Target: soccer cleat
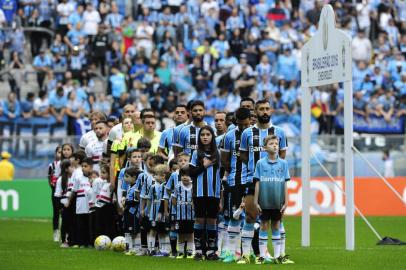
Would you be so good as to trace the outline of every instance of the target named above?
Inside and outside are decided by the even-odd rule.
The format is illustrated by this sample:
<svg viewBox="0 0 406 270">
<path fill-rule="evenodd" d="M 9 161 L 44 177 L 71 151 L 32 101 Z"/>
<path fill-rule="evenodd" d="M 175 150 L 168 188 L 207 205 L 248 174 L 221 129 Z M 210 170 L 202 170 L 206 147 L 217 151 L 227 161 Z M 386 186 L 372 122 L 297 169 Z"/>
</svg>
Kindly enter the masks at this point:
<svg viewBox="0 0 406 270">
<path fill-rule="evenodd" d="M 272 260 L 269 258 L 259 257 L 258 259 L 257 257 L 255 264 L 259 265 L 264 264 L 272 264 Z"/>
<path fill-rule="evenodd" d="M 181 253 L 177 253 L 179 254 L 176 256 L 176 259 L 184 259 L 185 258 L 185 254 Z"/>
<path fill-rule="evenodd" d="M 73 248 L 79 248 L 79 245 L 72 245 L 74 246 L 70 246 Z"/>
<path fill-rule="evenodd" d="M 243 255 L 237 262 L 237 264 L 250 264 L 251 261 L 249 256 L 247 255 Z"/>
<path fill-rule="evenodd" d="M 186 255 L 186 259 L 193 259 L 194 257 L 193 253 L 191 252 L 187 252 Z"/>
<path fill-rule="evenodd" d="M 210 261 L 218 261 L 220 259 L 218 255 L 214 252 L 210 254 L 208 255 L 207 255 L 206 259 Z"/>
<path fill-rule="evenodd" d="M 224 259 L 228 256 L 228 252 L 226 251 L 222 251 L 220 254 L 219 258 L 223 260 Z"/>
<path fill-rule="evenodd" d="M 255 262 L 256 260 L 256 256 L 252 251 L 249 256 L 250 256 L 250 260 L 251 262 Z"/>
<path fill-rule="evenodd" d="M 162 251 L 158 251 L 152 256 L 157 257 L 168 257 L 169 255 L 169 253 L 167 252 Z"/>
<path fill-rule="evenodd" d="M 232 255 L 231 252 L 228 256 L 223 259 L 223 263 L 232 263 L 237 261 L 237 257 L 234 255 Z"/>
<path fill-rule="evenodd" d="M 144 249 L 140 249 L 142 250 L 137 251 L 135 255 L 138 256 L 148 256 L 148 251 Z"/>
<path fill-rule="evenodd" d="M 62 248 L 69 248 L 69 244 L 65 242 L 66 243 L 63 243 L 59 246 Z"/>
<path fill-rule="evenodd" d="M 132 249 L 124 253 L 125 255 L 130 256 L 137 254 L 136 253 L 136 251 Z"/>
<path fill-rule="evenodd" d="M 204 256 L 200 253 L 196 253 L 193 258 L 195 261 L 203 261 L 204 260 Z"/>
<path fill-rule="evenodd" d="M 60 234 L 58 229 L 56 230 L 54 230 L 53 237 L 53 241 L 55 242 L 59 242 L 60 238 Z"/>
<path fill-rule="evenodd" d="M 281 256 L 277 259 L 280 260 L 280 264 L 294 264 L 295 262 L 289 259 L 289 255 L 283 255 L 285 256 Z"/>
</svg>

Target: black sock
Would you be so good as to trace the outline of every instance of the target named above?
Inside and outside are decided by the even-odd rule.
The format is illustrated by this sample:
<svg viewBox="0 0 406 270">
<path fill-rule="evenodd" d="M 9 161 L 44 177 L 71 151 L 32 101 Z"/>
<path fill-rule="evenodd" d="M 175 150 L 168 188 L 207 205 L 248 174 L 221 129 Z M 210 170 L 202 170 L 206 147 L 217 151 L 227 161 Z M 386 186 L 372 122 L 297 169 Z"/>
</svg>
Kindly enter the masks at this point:
<svg viewBox="0 0 406 270">
<path fill-rule="evenodd" d="M 203 245 L 203 235 L 205 231 L 205 227 L 203 224 L 199 224 L 195 223 L 194 226 L 194 236 L 195 250 L 197 254 L 202 254 L 204 246 Z"/>
<path fill-rule="evenodd" d="M 217 242 L 218 232 L 217 234 L 217 229 L 216 225 L 206 225 L 207 231 L 207 250 L 209 254 L 215 253 L 218 249 Z"/>
<path fill-rule="evenodd" d="M 254 236 L 252 240 L 252 248 L 255 255 L 258 256 L 259 253 L 260 255 L 259 246 L 259 229 L 254 231 Z"/>
<path fill-rule="evenodd" d="M 174 231 L 170 231 L 170 240 L 171 250 L 172 254 L 176 254 L 177 250 L 177 233 Z"/>
</svg>

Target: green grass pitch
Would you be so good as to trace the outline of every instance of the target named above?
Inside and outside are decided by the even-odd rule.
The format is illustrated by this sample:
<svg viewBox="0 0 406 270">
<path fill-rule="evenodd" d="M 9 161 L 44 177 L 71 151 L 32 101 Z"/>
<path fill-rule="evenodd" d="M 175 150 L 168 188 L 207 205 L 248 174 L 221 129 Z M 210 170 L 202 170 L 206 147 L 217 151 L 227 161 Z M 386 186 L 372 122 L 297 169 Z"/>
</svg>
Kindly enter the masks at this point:
<svg viewBox="0 0 406 270">
<path fill-rule="evenodd" d="M 166 270 L 235 269 L 354 269 L 406 269 L 406 246 L 376 246 L 377 239 L 361 219 L 356 218 L 356 248 L 355 252 L 345 251 L 344 217 L 312 217 L 311 230 L 311 248 L 304 248 L 300 247 L 300 217 L 286 217 L 285 224 L 287 235 L 287 252 L 297 264 L 291 265 L 248 265 L 224 264 L 220 262 L 195 262 L 191 260 L 180 260 L 165 258 L 139 257 L 128 256 L 110 251 L 97 251 L 93 249 L 61 249 L 57 243 L 52 242 L 51 222 L 49 220 L 39 221 L 11 219 L 0 219 L 0 269 L 5 270 L 37 269 L 44 270 L 84 269 L 89 270 L 135 269 L 146 270 L 153 269 Z M 389 236 L 406 240 L 406 217 L 369 217 L 371 222 L 382 236 Z"/>
</svg>

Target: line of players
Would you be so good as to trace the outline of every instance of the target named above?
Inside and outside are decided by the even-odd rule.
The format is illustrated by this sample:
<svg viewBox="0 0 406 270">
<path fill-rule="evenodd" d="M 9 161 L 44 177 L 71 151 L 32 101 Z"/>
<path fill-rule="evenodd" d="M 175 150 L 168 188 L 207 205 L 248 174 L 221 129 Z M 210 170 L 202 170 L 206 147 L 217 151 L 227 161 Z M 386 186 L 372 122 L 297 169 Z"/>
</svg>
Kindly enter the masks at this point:
<svg viewBox="0 0 406 270">
<path fill-rule="evenodd" d="M 59 197 L 63 206 L 61 236 L 64 240 L 62 246 L 90 246 L 95 236 L 103 234 L 111 237 L 124 232 L 128 249 L 126 254 L 187 257 L 194 255 L 195 260 L 217 260 L 221 258 L 224 262 L 251 263 L 253 259 L 252 254 L 259 255 L 255 263 L 270 263 L 271 258 L 267 249 L 267 221 L 272 220 L 272 241 L 274 248 L 274 263 L 294 263 L 285 254 L 285 230 L 281 221 L 287 200 L 285 193 L 273 211 L 266 211 L 260 207 L 255 183 L 262 181 L 254 176 L 255 167 L 259 160 L 267 157 L 267 147 L 263 141 L 273 135 L 277 137 L 277 161 L 286 157 L 287 141 L 284 130 L 269 123 L 272 110 L 268 101 L 262 100 L 255 103 L 251 98 L 242 99 L 239 109 L 234 114 L 216 113 L 215 118 L 216 133 L 204 120 L 204 102 L 194 101 L 176 107 L 174 118 L 176 126 L 160 133 L 155 130 L 155 120 L 152 110 L 137 112 L 131 104 L 124 107 L 122 121 L 110 129 L 102 114 L 96 113 L 91 114 L 92 130 L 83 136 L 79 144 L 82 149 L 74 152 L 71 145 L 65 144 L 60 149 L 60 173 L 56 168 L 54 175 L 61 174 L 56 183 L 55 196 Z M 280 166 L 276 170 L 270 169 L 271 174 L 281 173 Z M 255 222 L 262 223 L 260 230 Z"/>
</svg>

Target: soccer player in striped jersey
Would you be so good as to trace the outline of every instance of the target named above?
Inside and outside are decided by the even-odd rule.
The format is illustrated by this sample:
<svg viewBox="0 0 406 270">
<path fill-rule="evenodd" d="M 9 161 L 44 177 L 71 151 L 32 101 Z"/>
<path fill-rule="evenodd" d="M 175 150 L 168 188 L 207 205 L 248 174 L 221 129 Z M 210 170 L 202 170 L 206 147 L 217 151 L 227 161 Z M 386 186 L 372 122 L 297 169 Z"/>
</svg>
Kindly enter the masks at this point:
<svg viewBox="0 0 406 270">
<path fill-rule="evenodd" d="M 193 102 L 191 106 L 192 123 L 183 127 L 179 134 L 179 144 L 173 144 L 176 150 L 175 153 L 176 154 L 182 151 L 191 156 L 197 148 L 198 142 L 198 135 L 200 128 L 208 124 L 204 120 L 205 110 L 204 103 L 198 99 L 197 101 Z"/>
<path fill-rule="evenodd" d="M 193 205 L 192 192 L 192 183 L 191 179 L 189 175 L 189 168 L 187 165 L 182 167 L 179 171 L 179 175 L 181 180 L 176 186 L 171 196 L 172 198 L 172 205 L 174 206 L 175 214 L 176 225 L 179 235 L 178 242 L 179 252 L 177 257 L 178 259 L 185 258 L 192 258 L 193 251 L 194 245 L 193 238 L 193 234 L 194 218 L 195 218 Z"/>
<path fill-rule="evenodd" d="M 242 99 L 241 98 L 240 104 L 240 108 L 246 108 L 250 110 L 251 114 L 251 118 L 250 123 L 251 125 L 255 125 L 257 122 L 255 107 L 255 101 L 251 98 L 247 97 Z"/>
<path fill-rule="evenodd" d="M 175 158 L 176 156 L 177 158 L 177 154 L 181 152 L 183 152 L 181 148 L 178 148 L 174 146 L 179 145 L 179 136 L 180 132 L 184 126 L 188 125 L 192 123 L 191 106 L 194 101 L 195 100 L 190 100 L 186 105 L 186 109 L 188 116 L 188 120 L 182 124 L 178 125 L 179 126 L 174 127 L 173 131 L 172 140 L 172 150 Z"/>
<path fill-rule="evenodd" d="M 275 135 L 269 135 L 264 140 L 263 144 L 267 153 L 266 157 L 260 159 L 256 164 L 254 175 L 255 191 L 254 202 L 260 215 L 261 222 L 259 236 L 259 242 L 260 256 L 256 264 L 264 264 L 273 262 L 266 257 L 268 241 L 269 220 L 271 220 L 272 234 L 272 243 L 274 250 L 275 263 L 280 264 L 289 264 L 294 262 L 281 254 L 281 240 L 280 225 L 283 214 L 287 207 L 288 203 L 288 198 L 287 183 L 290 179 L 289 170 L 287 161 L 278 157 L 279 151 L 280 138 Z"/>
<path fill-rule="evenodd" d="M 83 135 L 80 140 L 79 145 L 80 149 L 85 150 L 86 146 L 91 142 L 97 140 L 97 137 L 95 131 L 95 127 L 97 122 L 102 121 L 106 121 L 106 116 L 104 113 L 95 111 L 97 112 L 92 112 L 90 115 L 90 117 L 91 127 L 93 129 Z"/>
<path fill-rule="evenodd" d="M 163 212 L 164 204 L 165 183 L 169 176 L 169 167 L 164 164 L 158 164 L 154 169 L 154 175 L 155 183 L 150 187 L 148 197 L 149 219 L 151 223 L 151 228 L 156 238 L 158 235 L 159 243 L 159 248 L 154 256 L 162 256 L 166 257 L 169 256 L 170 247 L 169 236 L 169 228 L 167 228 L 165 221 L 164 210 Z"/>
<path fill-rule="evenodd" d="M 246 177 L 245 181 L 247 186 L 245 199 L 246 213 L 246 222 L 245 222 L 241 233 L 242 239 L 242 247 L 243 255 L 238 262 L 241 264 L 250 263 L 250 256 L 251 244 L 254 234 L 254 224 L 258 213 L 253 200 L 254 191 L 253 176 L 256 162 L 267 155 L 263 145 L 264 138 L 269 135 L 276 135 L 279 140 L 279 158 L 285 158 L 287 146 L 287 141 L 284 130 L 279 127 L 273 126 L 270 122 L 272 109 L 268 100 L 258 100 L 255 106 L 255 112 L 257 117 L 258 123 L 251 127 L 244 130 L 241 136 L 240 151 L 240 155 L 241 161 L 247 165 L 247 173 L 242 177 Z"/>
<path fill-rule="evenodd" d="M 107 129 L 108 129 L 106 121 L 99 121 L 95 124 L 94 131 L 96 136 L 96 140 L 94 140 L 88 143 L 85 149 L 85 154 L 86 152 L 87 157 L 92 158 L 93 162 L 93 170 L 98 171 L 96 172 L 100 173 L 100 163 L 103 157 L 103 154 L 107 146 L 106 147 L 107 141 Z"/>
<path fill-rule="evenodd" d="M 132 167 L 125 170 L 125 174 L 124 178 L 129 187 L 126 195 L 125 200 L 123 197 L 124 215 L 124 232 L 126 244 L 126 255 L 134 255 L 136 252 L 136 237 L 140 232 L 138 215 L 139 207 L 139 202 L 140 198 L 137 192 L 138 186 L 137 188 L 138 175 L 142 172 L 136 167 Z"/>
<path fill-rule="evenodd" d="M 174 115 L 174 119 L 176 126 L 174 127 L 168 128 L 163 131 L 161 135 L 158 148 L 158 152 L 156 152 L 165 158 L 165 160 L 167 160 L 173 158 L 173 151 L 172 147 L 174 130 L 177 127 L 187 122 L 189 117 L 188 118 L 188 113 L 187 106 L 183 104 L 178 104 L 175 108 Z"/>
<path fill-rule="evenodd" d="M 236 252 L 240 250 L 239 244 L 240 234 L 240 228 L 242 220 L 240 218 L 236 219 L 233 218 L 233 214 L 239 207 L 245 195 L 246 183 L 246 176 L 247 168 L 246 164 L 241 161 L 239 149 L 241 142 L 241 135 L 245 129 L 250 126 L 251 112 L 246 108 L 239 108 L 235 113 L 237 127 L 227 132 L 225 136 L 223 145 L 221 151 L 221 157 L 222 165 L 225 169 L 227 178 L 224 194 L 228 194 L 226 202 L 224 206 L 226 215 L 226 218 L 230 219 L 227 230 L 227 236 L 228 240 L 226 249 L 227 253 L 223 261 L 226 263 L 237 261 Z"/>
<path fill-rule="evenodd" d="M 221 187 L 220 170 L 220 159 L 215 140 L 215 135 L 213 129 L 209 126 L 203 126 L 200 130 L 198 136 L 198 147 L 193 153 L 189 166 L 191 176 L 193 183 L 193 202 L 195 209 L 195 213 L 196 221 L 194 225 L 194 229 L 195 255 L 194 259 L 198 261 L 203 260 L 204 256 L 209 260 L 218 260 L 217 249 L 217 228 L 216 224 L 220 203 L 220 191 Z M 202 254 L 205 249 L 207 254 Z M 205 240 L 205 235 L 207 235 Z"/>
<path fill-rule="evenodd" d="M 214 117 L 216 133 L 216 142 L 218 149 L 220 146 L 220 144 L 224 137 L 227 131 L 226 118 L 226 113 L 224 112 L 216 112 Z"/>
<path fill-rule="evenodd" d="M 165 201 L 165 216 L 169 217 L 171 225 L 170 238 L 171 246 L 171 250 L 172 256 L 175 256 L 176 254 L 177 234 L 174 223 L 175 219 L 174 215 L 175 213 L 175 208 L 172 203 L 171 196 L 173 193 L 176 186 L 180 183 L 180 179 L 179 170 L 175 170 L 170 176 L 165 186 L 166 190 L 164 197 Z M 189 162 L 190 156 L 182 152 L 178 154 L 177 159 L 172 159 L 170 163 L 170 168 L 172 172 L 174 166 L 180 168 L 187 165 Z M 176 160 L 176 166 L 174 163 L 171 168 L 171 163 Z"/>
</svg>

